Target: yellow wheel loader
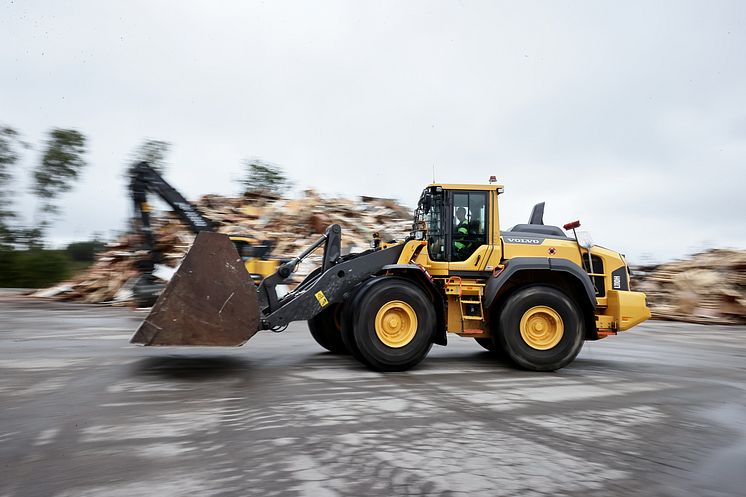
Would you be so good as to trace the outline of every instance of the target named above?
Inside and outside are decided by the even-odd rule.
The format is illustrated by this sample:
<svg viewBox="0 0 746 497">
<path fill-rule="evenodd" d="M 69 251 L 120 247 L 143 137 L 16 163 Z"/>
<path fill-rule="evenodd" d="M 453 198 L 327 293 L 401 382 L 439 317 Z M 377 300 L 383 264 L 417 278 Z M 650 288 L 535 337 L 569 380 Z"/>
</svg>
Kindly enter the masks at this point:
<svg viewBox="0 0 746 497">
<path fill-rule="evenodd" d="M 433 184 L 424 189 L 415 212 L 412 235 L 402 242 L 382 243 L 377 239 L 369 251 L 341 256 L 341 228 L 334 224 L 313 244 L 255 287 L 228 236 L 207 232 L 200 233 L 182 265 L 130 341 L 148 346 L 234 346 L 243 344 L 259 330 L 281 331 L 292 321 L 307 320 L 312 335 L 321 346 L 335 353 L 347 352 L 375 371 L 399 371 L 411 368 L 424 359 L 433 344 L 446 345 L 448 332 L 472 338 L 489 350 L 505 354 L 519 367 L 540 372 L 560 369 L 574 360 L 586 340 L 597 340 L 626 330 L 651 317 L 643 293 L 629 291 L 629 272 L 623 255 L 604 248 L 580 243 L 559 227 L 543 225 L 543 204 L 536 205 L 528 222 L 501 232 L 499 224 L 498 197 L 504 189 L 491 181 L 489 185 Z M 291 292 L 279 297 L 275 288 L 295 271 L 298 263 L 323 244 L 322 264 Z M 564 226 L 574 234 L 579 222 Z"/>
</svg>

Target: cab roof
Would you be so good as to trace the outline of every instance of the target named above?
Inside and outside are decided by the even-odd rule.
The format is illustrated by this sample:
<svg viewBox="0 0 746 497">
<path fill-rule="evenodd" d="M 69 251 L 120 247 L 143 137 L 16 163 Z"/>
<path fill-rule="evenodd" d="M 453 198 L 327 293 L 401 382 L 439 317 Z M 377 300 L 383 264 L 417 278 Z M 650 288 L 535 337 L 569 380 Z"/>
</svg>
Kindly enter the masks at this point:
<svg viewBox="0 0 746 497">
<path fill-rule="evenodd" d="M 500 184 L 495 183 L 489 184 L 459 184 L 437 183 L 431 183 L 427 188 L 437 187 L 441 187 L 445 190 L 475 190 L 486 191 L 503 190 L 504 186 Z"/>
</svg>

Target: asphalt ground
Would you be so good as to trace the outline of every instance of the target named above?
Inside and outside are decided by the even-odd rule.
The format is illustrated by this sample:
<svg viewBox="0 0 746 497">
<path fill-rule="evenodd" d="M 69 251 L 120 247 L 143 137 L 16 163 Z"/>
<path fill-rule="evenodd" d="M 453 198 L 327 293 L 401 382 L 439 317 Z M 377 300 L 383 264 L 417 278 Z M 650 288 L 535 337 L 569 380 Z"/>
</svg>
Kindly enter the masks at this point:
<svg viewBox="0 0 746 497">
<path fill-rule="evenodd" d="M 141 348 L 127 342 L 145 312 L 118 308 L 27 300 L 7 291 L 0 294 L 0 497 L 53 496 L 332 496 L 466 495 L 471 496 L 582 496 L 589 495 L 742 496 L 746 488 L 746 328 L 650 322 L 618 336 L 586 345 L 575 363 L 556 373 L 523 372 L 482 350 L 473 340 L 452 336 L 447 347 L 436 346 L 420 367 L 404 373 L 384 374 L 367 371 L 349 357 L 329 355 L 313 342 L 304 323 L 296 323 L 283 333 L 261 332 L 241 349 Z"/>
</svg>

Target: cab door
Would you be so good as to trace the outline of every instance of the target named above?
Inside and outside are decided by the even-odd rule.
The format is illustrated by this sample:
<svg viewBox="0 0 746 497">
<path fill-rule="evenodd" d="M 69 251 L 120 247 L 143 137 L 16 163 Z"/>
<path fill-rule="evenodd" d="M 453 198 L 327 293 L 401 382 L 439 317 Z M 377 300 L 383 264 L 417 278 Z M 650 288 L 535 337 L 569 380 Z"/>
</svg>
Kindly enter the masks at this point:
<svg viewBox="0 0 746 497">
<path fill-rule="evenodd" d="M 492 192 L 483 190 L 453 190 L 449 191 L 448 212 L 446 218 L 446 228 L 449 234 L 450 242 L 447 249 L 449 276 L 477 276 L 469 273 L 485 271 L 487 261 L 491 259 L 493 251 L 494 236 L 492 226 L 492 221 L 494 206 Z"/>
</svg>

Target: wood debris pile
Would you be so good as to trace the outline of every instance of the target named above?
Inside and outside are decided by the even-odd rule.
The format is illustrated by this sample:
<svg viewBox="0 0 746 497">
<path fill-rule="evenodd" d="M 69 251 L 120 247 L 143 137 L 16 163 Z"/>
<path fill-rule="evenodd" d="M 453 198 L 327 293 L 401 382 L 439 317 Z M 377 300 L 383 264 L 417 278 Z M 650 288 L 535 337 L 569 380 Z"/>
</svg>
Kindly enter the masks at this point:
<svg viewBox="0 0 746 497">
<path fill-rule="evenodd" d="M 195 202 L 200 211 L 219 226 L 218 231 L 230 235 L 246 235 L 259 241 L 270 240 L 274 245 L 271 258 L 288 259 L 297 255 L 314 242 L 330 223 L 342 226 L 342 253 L 359 252 L 370 248 L 373 232 L 379 232 L 383 241 L 406 238 L 411 230 L 412 211 L 392 200 L 369 197 L 353 200 L 345 198 L 325 198 L 309 189 L 301 198 L 283 198 L 267 194 L 247 194 L 237 199 L 210 194 Z M 645 292 L 654 318 L 709 324 L 746 324 L 746 251 L 713 249 L 679 261 L 635 268 L 632 280 L 634 290 Z M 94 303 L 131 304 L 132 287 L 139 275 L 138 262 L 147 257 L 147 252 L 141 249 L 140 235 L 129 234 L 108 245 L 106 251 L 99 254 L 94 264 L 73 279 L 51 288 L 37 291 L 34 296 Z M 153 217 L 153 225 L 159 249 L 164 257 L 164 265 L 154 273 L 165 280 L 169 279 L 193 242 L 195 235 L 171 213 Z M 291 283 L 297 283 L 320 264 L 320 249 L 300 265 Z"/>
<path fill-rule="evenodd" d="M 632 279 L 634 290 L 645 292 L 654 318 L 709 324 L 746 324 L 746 251 L 714 249 L 693 256 L 689 259 L 652 266 L 641 267 L 634 270 Z"/>
<path fill-rule="evenodd" d="M 325 198 L 310 189 L 300 198 L 283 198 L 267 194 L 250 194 L 237 198 L 207 195 L 194 204 L 202 213 L 219 226 L 218 231 L 230 235 L 246 235 L 259 241 L 270 240 L 274 245 L 270 258 L 287 259 L 297 255 L 316 240 L 330 224 L 339 224 L 342 229 L 342 253 L 360 252 L 370 248 L 373 232 L 379 232 L 383 241 L 405 238 L 410 234 L 412 223 L 412 211 L 393 200 L 368 197 L 362 197 L 357 201 L 345 198 Z M 140 235 L 130 234 L 110 244 L 104 252 L 100 253 L 92 266 L 69 281 L 54 287 L 34 292 L 34 296 L 91 303 L 110 303 L 126 305 L 131 303 L 133 285 L 139 274 L 136 264 L 147 256 L 147 252 L 140 250 Z M 165 267 L 157 269 L 155 275 L 168 279 L 194 241 L 195 235 L 170 212 L 160 216 L 153 216 L 152 222 L 159 250 L 164 256 Z M 295 284 L 320 264 L 322 248 L 302 263 L 293 277 Z"/>
</svg>

